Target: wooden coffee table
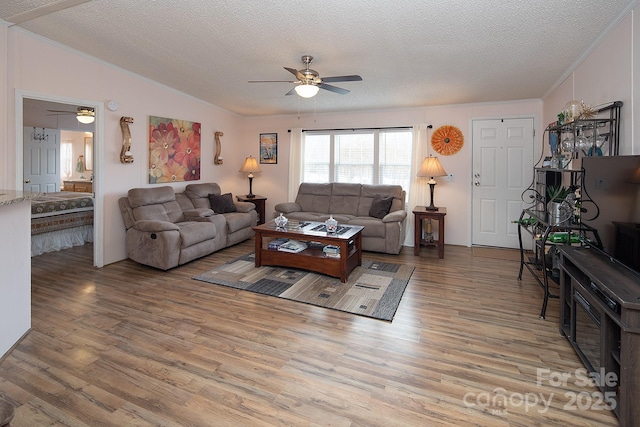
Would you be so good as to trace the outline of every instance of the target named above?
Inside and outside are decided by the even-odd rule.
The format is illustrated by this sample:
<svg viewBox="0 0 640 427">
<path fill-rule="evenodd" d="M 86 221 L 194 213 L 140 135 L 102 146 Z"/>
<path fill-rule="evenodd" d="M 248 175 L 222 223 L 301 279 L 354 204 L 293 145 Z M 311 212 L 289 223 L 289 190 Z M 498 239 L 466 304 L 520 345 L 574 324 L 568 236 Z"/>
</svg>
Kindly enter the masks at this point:
<svg viewBox="0 0 640 427">
<path fill-rule="evenodd" d="M 346 282 L 349 274 L 354 268 L 362 263 L 361 235 L 364 227 L 339 225 L 338 233 L 327 233 L 322 222 L 292 221 L 283 229 L 276 228 L 275 224 L 273 220 L 267 223 L 253 227 L 255 234 L 255 266 L 259 267 L 264 265 L 297 268 L 316 272 L 339 278 L 342 282 Z M 306 242 L 310 242 L 307 249 L 297 253 L 291 253 L 269 248 L 269 241 L 280 238 L 286 238 Z M 327 245 L 333 245 L 340 248 L 340 257 L 327 256 L 323 251 L 323 247 Z"/>
</svg>

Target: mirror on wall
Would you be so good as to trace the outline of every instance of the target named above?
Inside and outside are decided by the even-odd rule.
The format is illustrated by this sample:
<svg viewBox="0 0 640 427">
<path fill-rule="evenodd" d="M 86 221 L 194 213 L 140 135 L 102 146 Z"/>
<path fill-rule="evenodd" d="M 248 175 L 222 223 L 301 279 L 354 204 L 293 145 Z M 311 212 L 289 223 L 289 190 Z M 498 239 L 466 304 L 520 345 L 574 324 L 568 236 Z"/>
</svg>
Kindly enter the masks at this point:
<svg viewBox="0 0 640 427">
<path fill-rule="evenodd" d="M 84 154 L 85 166 L 85 170 L 92 171 L 93 169 L 93 136 L 86 136 L 84 139 Z"/>
</svg>

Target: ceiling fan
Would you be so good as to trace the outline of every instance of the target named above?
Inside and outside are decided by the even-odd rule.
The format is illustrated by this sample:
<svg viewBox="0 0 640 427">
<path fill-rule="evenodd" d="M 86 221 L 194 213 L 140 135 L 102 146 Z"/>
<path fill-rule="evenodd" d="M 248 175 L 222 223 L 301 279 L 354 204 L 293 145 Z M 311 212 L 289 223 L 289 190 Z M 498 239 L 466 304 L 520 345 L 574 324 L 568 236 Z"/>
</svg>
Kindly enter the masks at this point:
<svg viewBox="0 0 640 427">
<path fill-rule="evenodd" d="M 46 110 L 54 114 L 49 115 L 66 115 L 68 114 L 75 115 L 77 119 L 80 123 L 87 124 L 92 123 L 95 119 L 95 113 L 94 108 L 88 107 L 78 107 L 77 111 L 51 110 Z"/>
<path fill-rule="evenodd" d="M 295 93 L 304 98 L 310 98 L 316 95 L 320 88 L 343 95 L 349 93 L 349 90 L 328 84 L 327 83 L 354 81 L 362 81 L 362 77 L 358 75 L 353 75 L 337 76 L 321 78 L 318 72 L 309 68 L 312 61 L 313 57 L 309 55 L 305 55 L 301 57 L 305 68 L 301 70 L 297 70 L 292 68 L 285 67 L 283 68 L 295 76 L 297 80 L 289 81 L 282 80 L 280 81 L 249 81 L 249 83 L 262 83 L 283 82 L 296 84 L 296 86 L 284 95 L 291 95 Z"/>
</svg>

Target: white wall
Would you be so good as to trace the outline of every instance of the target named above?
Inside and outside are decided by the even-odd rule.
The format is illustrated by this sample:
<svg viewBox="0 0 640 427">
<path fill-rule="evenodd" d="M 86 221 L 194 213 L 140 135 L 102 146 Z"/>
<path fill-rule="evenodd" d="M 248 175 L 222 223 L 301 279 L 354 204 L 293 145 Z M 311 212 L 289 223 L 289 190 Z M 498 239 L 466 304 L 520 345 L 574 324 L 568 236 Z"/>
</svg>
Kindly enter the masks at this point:
<svg viewBox="0 0 640 427">
<path fill-rule="evenodd" d="M 2 277 L 0 281 L 0 358 L 31 328 L 31 275 L 30 252 L 30 204 L 28 200 L 0 207 L 0 269 Z"/>
<path fill-rule="evenodd" d="M 542 102 L 533 100 L 488 104 L 471 104 L 428 107 L 401 110 L 366 112 L 280 116 L 245 118 L 244 123 L 244 140 L 251 142 L 245 155 L 259 156 L 258 140 L 260 133 L 278 132 L 278 163 L 274 165 L 261 165 L 262 173 L 254 179 L 253 188 L 254 193 L 268 197 L 266 208 L 267 217 L 273 216 L 275 204 L 287 201 L 288 187 L 288 174 L 290 139 L 289 129 L 296 128 L 311 129 L 369 127 L 411 126 L 419 123 L 432 124 L 434 129 L 429 130 L 427 143 L 429 151 L 437 155 L 431 148 L 430 139 L 433 131 L 443 125 L 455 125 L 464 133 L 465 143 L 461 151 L 451 156 L 438 156 L 445 170 L 454 175 L 454 182 L 447 182 L 439 178 L 435 196 L 438 206 L 447 206 L 446 227 L 446 243 L 467 246 L 471 245 L 471 119 L 483 118 L 535 117 L 535 123 L 539 123 L 542 112 Z M 541 125 L 536 127 L 536 142 L 542 133 Z M 534 150 L 534 158 L 541 151 L 538 141 Z M 424 204 L 428 204 L 428 196 L 425 195 Z"/>
<path fill-rule="evenodd" d="M 0 154 L 4 152 L 0 188 L 16 189 L 16 161 L 15 92 L 42 94 L 45 98 L 56 97 L 90 100 L 100 104 L 112 99 L 119 102 L 119 109 L 116 113 L 104 109 L 102 132 L 97 130 L 94 140 L 96 147 L 102 143 L 104 167 L 102 173 L 101 192 L 104 202 L 104 231 L 103 248 L 105 265 L 126 258 L 124 225 L 116 201 L 131 188 L 148 186 L 148 116 L 152 115 L 202 122 L 202 182 L 219 181 L 223 189 L 234 192 L 246 191 L 239 169 L 244 150 L 234 150 L 230 148 L 245 144 L 240 133 L 242 118 L 234 114 L 118 68 L 33 35 L 12 26 L 8 31 L 6 61 L 0 61 L 8 66 L 6 77 L 7 98 L 5 103 L 7 115 L 0 139 Z M 119 121 L 121 116 L 132 116 L 135 122 L 131 127 L 132 145 L 135 163 L 126 165 L 119 162 L 122 137 Z M 223 165 L 213 166 L 213 133 L 219 130 L 224 132 L 222 153 L 225 160 Z M 181 190 L 187 183 L 177 183 L 172 186 Z M 0 78 L 4 70 L 0 67 Z"/>
</svg>

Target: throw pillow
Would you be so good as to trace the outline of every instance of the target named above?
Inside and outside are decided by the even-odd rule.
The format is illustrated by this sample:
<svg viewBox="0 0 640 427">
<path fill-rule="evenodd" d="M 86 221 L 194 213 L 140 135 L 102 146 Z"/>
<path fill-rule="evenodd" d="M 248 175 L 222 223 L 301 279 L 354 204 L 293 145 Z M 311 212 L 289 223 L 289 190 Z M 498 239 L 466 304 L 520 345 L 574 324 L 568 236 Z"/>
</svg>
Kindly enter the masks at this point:
<svg viewBox="0 0 640 427">
<path fill-rule="evenodd" d="M 210 194 L 209 197 L 211 208 L 215 213 L 223 213 L 236 212 L 237 208 L 233 202 L 232 193 L 225 193 L 227 194 L 218 195 Z"/>
<path fill-rule="evenodd" d="M 384 197 L 386 196 L 376 196 L 373 200 L 369 212 L 369 216 L 381 219 L 388 214 L 393 200 L 393 196 Z"/>
</svg>

